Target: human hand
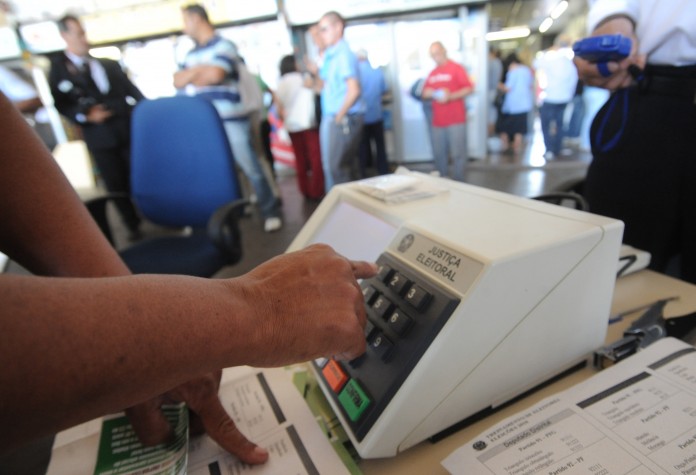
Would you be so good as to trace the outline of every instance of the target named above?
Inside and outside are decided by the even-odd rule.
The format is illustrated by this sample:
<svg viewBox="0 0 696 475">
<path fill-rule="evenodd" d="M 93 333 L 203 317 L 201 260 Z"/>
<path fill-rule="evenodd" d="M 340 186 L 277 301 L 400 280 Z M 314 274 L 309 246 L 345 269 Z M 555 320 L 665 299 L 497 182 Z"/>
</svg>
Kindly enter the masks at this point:
<svg viewBox="0 0 696 475">
<path fill-rule="evenodd" d="M 175 72 L 173 76 L 173 84 L 175 88 L 180 89 L 186 86 L 190 81 L 190 72 L 187 70 L 180 70 Z"/>
<path fill-rule="evenodd" d="M 85 116 L 87 122 L 100 124 L 104 122 L 113 115 L 113 111 L 109 110 L 102 104 L 98 104 L 91 107 L 88 112 Z"/>
<path fill-rule="evenodd" d="M 267 348 L 268 351 L 254 351 L 248 354 L 248 364 L 256 366 L 269 367 L 304 361 L 323 356 L 335 356 L 340 359 L 351 360 L 363 353 L 366 346 L 363 330 L 366 323 L 366 316 L 362 291 L 356 279 L 373 277 L 378 270 L 375 264 L 359 261 L 351 261 L 340 255 L 327 245 L 315 244 L 303 250 L 276 257 L 259 266 L 241 278 L 231 279 L 226 283 L 242 288 L 232 290 L 236 293 L 241 292 L 249 303 L 253 329 L 249 339 L 250 348 Z"/>
<path fill-rule="evenodd" d="M 309 58 L 308 57 L 304 57 L 303 61 L 306 69 L 312 76 L 314 76 L 318 75 L 318 68 L 319 70 L 317 63 L 313 61 Z"/>
<path fill-rule="evenodd" d="M 450 93 L 448 89 L 444 88 L 441 88 L 436 90 L 431 94 L 433 99 L 440 103 L 445 103 L 449 101 L 450 97 Z"/>
<path fill-rule="evenodd" d="M 631 39 L 632 44 L 631 53 L 627 58 L 620 61 L 610 61 L 600 66 L 576 56 L 574 62 L 578 70 L 578 75 L 586 84 L 614 91 L 618 89 L 631 86 L 636 78 L 631 71 L 637 69 L 642 70 L 646 62 L 646 55 L 638 55 L 638 40 L 635 35 L 632 21 L 626 17 L 620 16 L 601 23 L 593 32 L 592 36 L 620 34 Z M 599 67 L 606 67 L 607 73 L 603 74 Z"/>
<path fill-rule="evenodd" d="M 252 464 L 264 463 L 268 458 L 268 452 L 250 441 L 240 432 L 221 404 L 218 393 L 222 371 L 218 371 L 197 378 L 183 384 L 160 396 L 127 409 L 126 413 L 140 441 L 147 446 L 155 445 L 166 442 L 173 436 L 173 429 L 161 411 L 162 404 L 174 402 L 185 402 L 190 410 L 190 434 L 195 435 L 206 433 L 223 448 L 245 463 Z"/>
</svg>

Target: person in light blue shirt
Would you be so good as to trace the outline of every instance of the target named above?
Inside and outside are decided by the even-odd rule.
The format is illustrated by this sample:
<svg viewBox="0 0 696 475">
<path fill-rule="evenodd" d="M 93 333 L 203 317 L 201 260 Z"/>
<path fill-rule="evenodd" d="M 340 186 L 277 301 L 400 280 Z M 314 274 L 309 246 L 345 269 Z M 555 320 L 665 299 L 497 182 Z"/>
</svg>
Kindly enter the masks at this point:
<svg viewBox="0 0 696 475">
<path fill-rule="evenodd" d="M 385 145 L 383 112 L 382 101 L 387 89 L 382 69 L 372 67 L 369 61 L 365 50 L 361 49 L 357 53 L 360 78 L 361 94 L 366 107 L 365 111 L 359 157 L 359 169 L 361 177 L 368 177 L 367 169 L 373 162 L 372 144 L 374 143 L 376 160 L 374 164 L 379 175 L 389 173 Z"/>
<path fill-rule="evenodd" d="M 365 106 L 361 96 L 357 59 L 347 43 L 343 38 L 344 20 L 337 12 L 332 11 L 323 15 L 319 22 L 319 32 L 326 46 L 323 63 L 320 69 L 313 63 L 308 63 L 308 69 L 313 78 L 315 89 L 321 90 L 321 99 L 322 119 L 320 127 L 320 138 L 326 190 L 327 192 L 336 184 L 347 182 L 357 177 L 357 158 L 364 118 Z"/>
<path fill-rule="evenodd" d="M 505 96 L 501 109 L 501 118 L 498 124 L 497 131 L 500 135 L 503 150 L 507 152 L 512 138 L 512 149 L 514 153 L 519 153 L 523 145 L 523 139 L 528 131 L 528 114 L 532 111 L 534 104 L 534 76 L 530 68 L 522 63 L 516 54 L 512 53 L 506 58 L 507 72 L 504 83 L 500 85 L 501 90 L 505 92 Z"/>
</svg>

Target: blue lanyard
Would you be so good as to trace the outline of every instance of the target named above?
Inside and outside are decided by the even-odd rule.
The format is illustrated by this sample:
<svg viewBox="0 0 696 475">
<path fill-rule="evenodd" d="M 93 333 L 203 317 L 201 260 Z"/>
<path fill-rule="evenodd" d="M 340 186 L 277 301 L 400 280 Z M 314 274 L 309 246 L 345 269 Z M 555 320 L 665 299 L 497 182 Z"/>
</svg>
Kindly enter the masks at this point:
<svg viewBox="0 0 696 475">
<path fill-rule="evenodd" d="M 620 140 L 624 132 L 628 118 L 629 92 L 629 88 L 625 88 L 613 93 L 609 100 L 609 107 L 595 136 L 594 144 L 601 153 L 606 153 L 614 149 Z M 607 124 L 618 102 L 621 104 L 622 109 L 621 124 L 618 130 L 614 135 L 603 144 L 604 135 Z M 644 74 L 642 70 L 635 65 L 631 65 L 628 70 L 639 84 L 644 78 Z"/>
<path fill-rule="evenodd" d="M 628 104 L 629 100 L 628 93 L 628 89 L 621 89 L 610 96 L 608 108 L 596 133 L 594 143 L 600 152 L 607 153 L 615 148 L 623 135 L 628 118 Z M 611 116 L 618 103 L 621 103 L 622 111 L 621 124 L 617 132 L 603 144 L 606 127 Z"/>
</svg>

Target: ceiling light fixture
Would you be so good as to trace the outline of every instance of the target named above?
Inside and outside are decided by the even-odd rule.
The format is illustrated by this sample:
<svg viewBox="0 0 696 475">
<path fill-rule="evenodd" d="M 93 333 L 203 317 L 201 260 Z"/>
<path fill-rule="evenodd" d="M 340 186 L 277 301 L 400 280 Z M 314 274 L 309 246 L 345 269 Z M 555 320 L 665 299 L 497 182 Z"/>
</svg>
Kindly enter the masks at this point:
<svg viewBox="0 0 696 475">
<path fill-rule="evenodd" d="M 568 7 L 568 2 L 569 1 L 563 0 L 557 4 L 552 11 L 550 15 L 550 16 L 553 20 L 557 19 L 565 12 Z"/>
<path fill-rule="evenodd" d="M 524 38 L 529 36 L 531 32 L 528 27 L 524 26 L 525 27 L 516 27 L 506 28 L 499 31 L 491 32 L 487 33 L 485 36 L 486 41 L 497 41 L 520 38 Z"/>
<path fill-rule="evenodd" d="M 545 33 L 551 27 L 553 23 L 553 19 L 549 17 L 547 17 L 540 25 L 538 29 L 540 33 Z"/>
</svg>

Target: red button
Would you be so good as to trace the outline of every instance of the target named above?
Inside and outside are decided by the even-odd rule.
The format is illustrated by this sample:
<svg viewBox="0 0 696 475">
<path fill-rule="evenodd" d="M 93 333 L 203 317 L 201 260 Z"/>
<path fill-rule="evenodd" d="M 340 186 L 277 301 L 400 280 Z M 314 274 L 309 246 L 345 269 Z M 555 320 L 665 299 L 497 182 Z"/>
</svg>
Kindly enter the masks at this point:
<svg viewBox="0 0 696 475">
<path fill-rule="evenodd" d="M 328 364 L 322 369 L 322 373 L 326 381 L 334 392 L 337 393 L 341 390 L 349 378 L 342 368 L 339 363 L 334 360 L 330 360 Z"/>
</svg>

